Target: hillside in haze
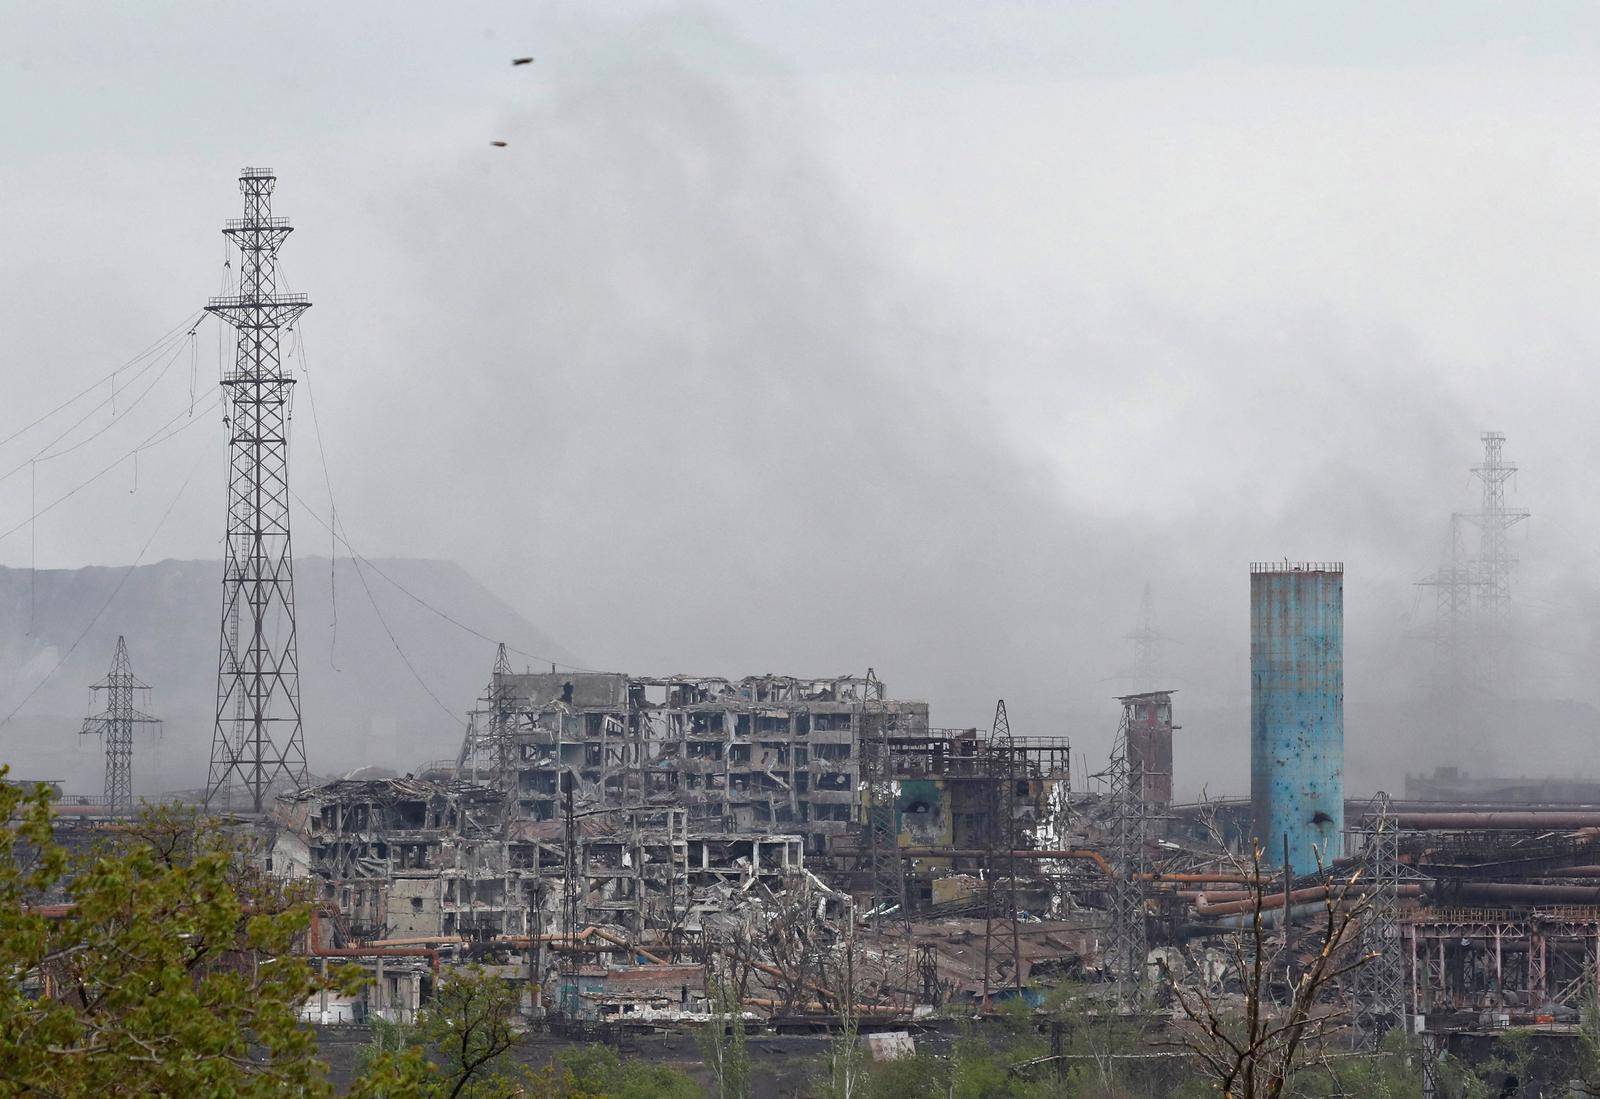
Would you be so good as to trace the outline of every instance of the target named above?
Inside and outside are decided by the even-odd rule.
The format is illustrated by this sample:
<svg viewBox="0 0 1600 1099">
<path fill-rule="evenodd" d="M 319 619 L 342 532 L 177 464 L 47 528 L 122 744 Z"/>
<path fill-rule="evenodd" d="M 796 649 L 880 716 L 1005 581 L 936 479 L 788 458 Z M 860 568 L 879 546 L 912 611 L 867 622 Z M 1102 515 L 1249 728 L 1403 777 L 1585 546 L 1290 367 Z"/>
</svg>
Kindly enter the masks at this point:
<svg viewBox="0 0 1600 1099">
<path fill-rule="evenodd" d="M 97 743 L 76 734 L 91 701 L 88 686 L 105 676 L 118 634 L 126 635 L 134 672 L 153 688 L 144 709 L 165 721 L 160 735 L 135 740 L 134 789 L 143 795 L 205 782 L 212 728 L 221 599 L 221 562 L 168 560 L 132 569 L 113 567 L 31 571 L 0 568 L 0 719 L 9 714 L 59 661 L 60 666 L 0 732 L 0 761 L 11 764 L 14 776 L 63 779 L 71 791 L 100 792 L 103 760 Z M 495 647 L 421 606 L 376 572 L 363 565 L 370 599 L 351 561 L 312 557 L 296 562 L 303 715 L 309 764 L 314 772 L 328 774 L 371 763 L 406 771 L 424 760 L 454 755 L 461 737 L 461 718 L 488 681 Z M 449 616 L 519 650 L 514 664 L 581 663 L 457 565 L 436 560 L 375 560 L 377 569 Z M 386 623 L 428 690 L 408 670 L 385 629 Z M 68 650 L 93 620 L 77 649 Z"/>
</svg>

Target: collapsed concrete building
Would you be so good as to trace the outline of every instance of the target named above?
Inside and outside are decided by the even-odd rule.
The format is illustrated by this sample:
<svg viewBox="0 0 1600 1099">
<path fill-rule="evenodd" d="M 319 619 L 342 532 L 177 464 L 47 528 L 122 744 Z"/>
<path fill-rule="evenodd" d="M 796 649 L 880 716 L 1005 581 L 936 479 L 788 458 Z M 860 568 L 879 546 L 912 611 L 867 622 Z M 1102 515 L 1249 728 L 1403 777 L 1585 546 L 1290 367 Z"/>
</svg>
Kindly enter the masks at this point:
<svg viewBox="0 0 1600 1099">
<path fill-rule="evenodd" d="M 996 739 L 977 730 L 932 728 L 926 702 L 890 699 L 877 676 L 637 677 L 616 673 L 515 673 L 499 663 L 457 759 L 402 778 L 339 780 L 280 798 L 269 858 L 277 873 L 312 879 L 318 902 L 338 914 L 335 936 L 376 948 L 524 945 L 600 927 L 621 942 L 654 945 L 661 964 L 675 964 L 729 930 L 721 916 L 754 886 L 775 897 L 803 883 L 822 917 L 882 907 L 924 909 L 967 896 L 991 869 L 989 851 L 1055 834 L 1067 821 L 1070 753 L 1065 738 Z M 563 979 L 561 997 L 654 984 L 639 974 L 614 980 L 586 958 Z M 1043 912 L 1051 895 L 1029 862 L 1025 906 Z"/>
</svg>

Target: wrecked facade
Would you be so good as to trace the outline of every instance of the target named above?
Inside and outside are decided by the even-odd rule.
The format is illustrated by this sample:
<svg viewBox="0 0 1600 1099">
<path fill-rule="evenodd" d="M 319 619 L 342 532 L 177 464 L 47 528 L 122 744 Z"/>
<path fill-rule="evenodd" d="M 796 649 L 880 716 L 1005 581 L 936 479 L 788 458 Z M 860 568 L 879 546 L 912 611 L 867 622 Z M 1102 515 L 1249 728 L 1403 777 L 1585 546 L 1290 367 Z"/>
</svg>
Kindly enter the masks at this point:
<svg viewBox="0 0 1600 1099">
<path fill-rule="evenodd" d="M 725 915 L 753 893 L 777 898 L 803 884 L 819 919 L 885 902 L 922 910 L 951 897 L 971 897 L 972 885 L 996 873 L 993 851 L 1057 834 L 1067 820 L 1069 753 L 1064 737 L 996 741 L 977 730 L 930 728 L 927 703 L 891 699 L 877 677 L 642 678 L 610 673 L 513 673 L 501 662 L 455 767 L 435 765 L 418 777 L 341 780 L 281 798 L 268 860 L 282 874 L 312 878 L 319 901 L 338 915 L 332 938 L 382 949 L 418 946 L 469 951 L 504 946 L 531 955 L 543 941 L 589 928 L 610 929 L 592 956 L 567 943 L 531 964 L 563 998 L 638 986 L 607 971 L 618 942 L 656 944 L 653 964 L 680 965 L 692 944 L 743 934 Z M 867 820 L 873 790 L 886 791 L 891 851 L 873 851 Z M 1025 909 L 1047 911 L 1050 891 L 1036 860 L 1027 860 L 1022 877 Z M 870 860 L 886 863 L 900 884 L 896 896 L 876 898 Z M 658 989 L 648 995 L 652 1010 L 673 1010 Z M 579 959 L 554 978 L 567 956 Z"/>
</svg>

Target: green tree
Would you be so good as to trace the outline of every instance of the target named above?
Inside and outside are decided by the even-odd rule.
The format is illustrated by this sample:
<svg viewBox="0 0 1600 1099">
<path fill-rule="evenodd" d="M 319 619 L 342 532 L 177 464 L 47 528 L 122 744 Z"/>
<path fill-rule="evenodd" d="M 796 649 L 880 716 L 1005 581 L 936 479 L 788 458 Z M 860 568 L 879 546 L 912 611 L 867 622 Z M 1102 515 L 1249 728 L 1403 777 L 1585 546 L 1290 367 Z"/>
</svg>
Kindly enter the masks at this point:
<svg viewBox="0 0 1600 1099">
<path fill-rule="evenodd" d="M 608 1099 L 702 1099 L 706 1091 L 682 1072 L 668 1066 L 621 1058 L 615 1051 L 606 1046 L 593 1045 L 559 1053 L 554 1064 L 558 1078 L 564 1081 L 582 1081 L 582 1088 Z"/>
<path fill-rule="evenodd" d="M 113 839 L 82 855 L 72 856 L 53 837 L 49 790 L 0 783 L 0 1064 L 0 1096 L 31 1094 L 66 1096 L 209 1095 L 260 1096 L 329 1094 L 310 1029 L 298 1022 L 298 1007 L 323 986 L 307 961 L 290 949 L 310 920 L 305 898 L 249 870 L 236 845 L 211 821 L 169 810 L 153 810 Z M 355 979 L 341 972 L 332 982 L 348 989 Z M 64 896 L 67 903 L 46 907 L 40 899 Z"/>
<path fill-rule="evenodd" d="M 725 967 L 717 967 L 710 980 L 711 1017 L 702 1025 L 699 1042 L 706 1064 L 712 1074 L 714 1095 L 719 1099 L 747 1099 L 750 1093 L 750 1066 L 742 1004 L 737 991 L 737 980 Z"/>
<path fill-rule="evenodd" d="M 562 1096 L 569 1094 L 555 1074 L 536 1074 L 513 1062 L 511 1055 L 520 1037 L 512 1022 L 517 1008 L 516 995 L 502 978 L 475 965 L 451 971 L 437 984 L 432 1001 L 420 1012 L 417 1023 L 407 1027 L 391 1025 L 374 1030 L 374 1042 L 366 1059 L 366 1073 L 351 1094 L 364 1099 L 404 1095 L 435 1099 L 476 1099 L 523 1094 Z"/>
</svg>

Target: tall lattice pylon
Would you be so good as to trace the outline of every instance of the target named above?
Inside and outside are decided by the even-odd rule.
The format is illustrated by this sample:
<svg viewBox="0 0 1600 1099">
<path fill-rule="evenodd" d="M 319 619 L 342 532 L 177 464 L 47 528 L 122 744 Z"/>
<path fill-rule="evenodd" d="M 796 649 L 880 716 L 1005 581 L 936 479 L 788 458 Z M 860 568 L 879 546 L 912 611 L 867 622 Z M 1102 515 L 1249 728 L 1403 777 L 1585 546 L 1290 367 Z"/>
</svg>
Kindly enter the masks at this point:
<svg viewBox="0 0 1600 1099">
<path fill-rule="evenodd" d="M 471 712 L 457 763 L 458 773 L 470 769 L 470 776 L 476 781 L 481 766 L 487 764 L 493 786 L 508 796 L 514 796 L 517 782 L 517 750 L 516 737 L 518 722 L 517 702 L 507 647 L 503 642 L 498 644 L 497 655 L 490 682 L 481 701 L 486 708 Z"/>
<path fill-rule="evenodd" d="M 1475 620 L 1476 641 L 1483 656 L 1482 676 L 1486 687 L 1492 691 L 1507 686 L 1510 678 L 1510 638 L 1512 611 L 1511 578 L 1517 561 L 1510 548 L 1509 529 L 1530 516 L 1527 510 L 1507 507 L 1505 497 L 1507 483 L 1515 477 L 1518 467 L 1504 458 L 1505 434 L 1491 431 L 1480 435 L 1484 448 L 1484 459 L 1472 468 L 1472 475 L 1482 484 L 1481 509 L 1467 517 L 1479 527 L 1477 566 L 1479 582 L 1475 590 L 1478 604 Z"/>
<path fill-rule="evenodd" d="M 1475 652 L 1470 628 L 1475 604 L 1474 596 L 1481 582 L 1478 570 L 1468 554 L 1463 536 L 1464 516 L 1458 513 L 1451 516 L 1445 559 L 1437 572 L 1419 581 L 1418 586 L 1432 588 L 1435 594 L 1433 691 L 1444 698 L 1457 696 L 1471 677 L 1479 654 Z"/>
<path fill-rule="evenodd" d="M 1148 810 L 1143 797 L 1144 778 L 1141 765 L 1131 757 L 1127 744 L 1133 717 L 1133 701 L 1124 699 L 1122 716 L 1106 775 L 1112 829 L 1111 851 L 1114 876 L 1108 893 L 1107 936 L 1102 952 L 1107 973 L 1116 984 L 1119 1005 L 1127 1009 L 1138 1008 L 1142 999 L 1148 953 L 1145 892 L 1148 863 L 1146 847 Z"/>
<path fill-rule="evenodd" d="M 1506 491 L 1518 468 L 1504 457 L 1505 435 L 1486 431 L 1480 436 L 1484 449 L 1483 461 L 1471 467 L 1472 477 L 1482 485 L 1480 509 L 1452 515 L 1445 561 L 1437 572 L 1418 583 L 1434 589 L 1436 598 L 1434 633 L 1435 656 L 1434 693 L 1450 698 L 1467 691 L 1495 695 L 1511 685 L 1513 673 L 1511 638 L 1512 614 L 1511 578 L 1517 562 L 1510 545 L 1509 530 L 1531 514 L 1526 510 L 1506 506 Z M 1468 547 L 1467 527 L 1477 527 L 1477 546 Z"/>
<path fill-rule="evenodd" d="M 159 725 L 159 720 L 135 708 L 135 692 L 151 689 L 133 675 L 124 637 L 119 636 L 108 674 L 102 681 L 91 686 L 91 692 L 106 691 L 104 709 L 98 714 L 86 718 L 80 733 L 84 735 L 100 735 L 105 751 L 104 799 L 109 811 L 114 814 L 131 813 L 133 806 L 131 778 L 132 747 L 134 728 L 138 725 Z"/>
<path fill-rule="evenodd" d="M 1009 923 L 1009 933 L 1002 939 L 1002 948 L 1009 959 L 1009 971 L 1015 994 L 1020 998 L 1022 990 L 1017 864 L 1016 852 L 1024 841 L 1019 815 L 1018 783 L 1026 781 L 1012 734 L 1004 699 L 998 700 L 987 749 L 988 773 L 992 804 L 992 815 L 987 832 L 986 864 L 983 1004 L 987 1006 L 996 951 L 995 920 L 998 888 L 1003 891 L 997 902 Z"/>
<path fill-rule="evenodd" d="M 223 231 L 240 255 L 237 294 L 209 299 L 206 309 L 232 325 L 237 335 L 235 360 L 220 381 L 227 395 L 230 464 L 216 712 L 206 804 L 237 783 L 257 813 L 276 783 L 304 789 L 307 773 L 301 714 L 289 510 L 288 437 L 293 379 L 280 365 L 280 333 L 311 305 L 305 295 L 278 291 L 277 251 L 293 228 L 270 210 L 275 177 L 270 169 L 244 168 L 239 178 L 245 217 L 227 222 Z"/>
<path fill-rule="evenodd" d="M 890 741 L 897 717 L 883 705 L 883 687 L 872 668 L 868 668 L 864 699 L 857 730 L 864 859 L 868 873 L 867 889 L 872 920 L 878 927 L 909 924 L 904 862 L 899 855 L 897 818 L 898 784 L 893 775 Z"/>
<path fill-rule="evenodd" d="M 1361 857 L 1368 892 L 1366 909 L 1360 922 L 1360 949 L 1369 959 L 1356 973 L 1356 1017 L 1362 1031 L 1375 1046 L 1389 1030 L 1404 1024 L 1406 961 L 1398 923 L 1399 864 L 1399 826 L 1387 793 L 1379 791 L 1366 814 L 1367 838 Z"/>
<path fill-rule="evenodd" d="M 1156 624 L 1151 584 L 1146 583 L 1143 589 L 1140 606 L 1138 624 L 1132 632 L 1123 636 L 1134 644 L 1134 662 L 1128 674 L 1136 691 L 1146 691 L 1154 688 L 1162 672 L 1162 642 L 1167 639 L 1158 629 Z"/>
</svg>

